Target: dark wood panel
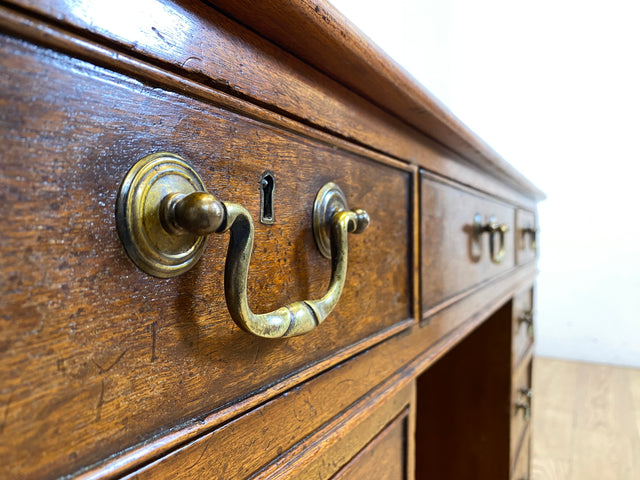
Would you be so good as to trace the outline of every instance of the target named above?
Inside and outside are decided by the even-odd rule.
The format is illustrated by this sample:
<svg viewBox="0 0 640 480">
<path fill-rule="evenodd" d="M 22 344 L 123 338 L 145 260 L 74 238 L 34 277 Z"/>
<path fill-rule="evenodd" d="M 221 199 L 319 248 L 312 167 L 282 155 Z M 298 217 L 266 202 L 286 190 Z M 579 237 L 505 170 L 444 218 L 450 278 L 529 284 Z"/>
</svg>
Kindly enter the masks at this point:
<svg viewBox="0 0 640 480">
<path fill-rule="evenodd" d="M 387 335 L 412 316 L 410 201 L 412 181 L 410 172 L 389 167 L 179 95 L 148 86 L 81 61 L 2 36 L 0 104 L 2 111 L 0 131 L 3 146 L 0 191 L 3 204 L 12 205 L 5 218 L 2 233 L 0 347 L 0 403 L 6 407 L 0 448 L 0 471 L 5 478 L 48 478 L 70 472 L 177 425 L 206 414 L 318 362 L 337 362 L 348 347 L 378 334 Z M 132 265 L 120 245 L 114 226 L 115 195 L 127 169 L 144 154 L 170 150 L 189 160 L 201 174 L 210 191 L 222 199 L 242 203 L 257 219 L 259 206 L 259 177 L 269 168 L 277 178 L 276 226 L 256 225 L 255 251 L 249 278 L 249 302 L 256 311 L 268 311 L 292 300 L 322 296 L 330 275 L 330 262 L 318 254 L 312 237 L 310 214 L 316 191 L 329 179 L 340 184 L 352 205 L 368 209 L 373 222 L 365 234 L 350 237 L 349 271 L 343 296 L 334 313 L 319 329 L 304 337 L 278 341 L 259 340 L 241 331 L 229 318 L 222 293 L 222 273 L 227 241 L 224 237 L 211 238 L 203 259 L 190 273 L 163 281 L 143 274 Z"/>
<path fill-rule="evenodd" d="M 332 478 L 343 480 L 360 480 L 364 479 L 393 480 L 407 479 L 406 465 L 407 461 L 407 453 L 406 449 L 407 441 L 407 430 L 408 416 L 406 412 L 388 426 L 368 445 Z"/>
<path fill-rule="evenodd" d="M 510 341 L 511 301 L 490 317 L 472 333 L 417 379 L 416 462 L 416 479 L 505 480 L 510 477 L 509 440 L 511 370 L 510 365 Z"/>
<path fill-rule="evenodd" d="M 421 294 L 423 318 L 427 317 L 435 307 L 484 281 L 509 270 L 514 267 L 514 242 L 513 229 L 514 211 L 511 207 L 423 173 L 420 186 L 421 266 L 422 285 Z M 501 263 L 495 263 L 492 259 L 489 234 L 485 233 L 478 236 L 478 243 L 474 239 L 474 216 L 479 213 L 484 221 L 495 215 L 498 222 L 507 224 L 510 230 L 505 234 L 506 255 Z M 499 241 L 496 234 L 494 252 L 497 252 Z"/>
</svg>

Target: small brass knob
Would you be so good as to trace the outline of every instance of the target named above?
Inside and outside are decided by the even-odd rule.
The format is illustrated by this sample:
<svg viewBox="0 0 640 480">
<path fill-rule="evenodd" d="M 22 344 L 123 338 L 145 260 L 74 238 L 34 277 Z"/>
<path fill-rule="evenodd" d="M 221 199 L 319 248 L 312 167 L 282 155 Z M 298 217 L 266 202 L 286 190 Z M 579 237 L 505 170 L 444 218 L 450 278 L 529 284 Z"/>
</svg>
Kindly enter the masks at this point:
<svg viewBox="0 0 640 480">
<path fill-rule="evenodd" d="M 188 232 L 202 237 L 218 231 L 222 225 L 225 217 L 224 205 L 212 194 L 205 192 L 194 192 L 187 195 L 176 193 L 167 194 L 162 200 L 160 207 L 160 215 L 163 226 L 172 233 L 178 234 L 182 232 Z"/>
</svg>

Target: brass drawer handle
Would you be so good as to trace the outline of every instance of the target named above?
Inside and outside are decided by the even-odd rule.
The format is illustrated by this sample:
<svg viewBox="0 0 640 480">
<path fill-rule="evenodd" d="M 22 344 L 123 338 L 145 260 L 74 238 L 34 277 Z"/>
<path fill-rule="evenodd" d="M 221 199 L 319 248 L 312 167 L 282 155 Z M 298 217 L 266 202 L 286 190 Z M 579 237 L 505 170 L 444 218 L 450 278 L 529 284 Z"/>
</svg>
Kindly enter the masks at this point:
<svg viewBox="0 0 640 480">
<path fill-rule="evenodd" d="M 474 223 L 473 228 L 474 236 L 478 241 L 482 233 L 488 233 L 489 235 L 491 260 L 495 263 L 500 264 L 504 259 L 506 255 L 506 250 L 505 235 L 509 230 L 508 225 L 498 223 L 493 215 L 486 224 L 479 213 L 474 216 Z M 497 252 L 495 246 L 495 235 L 498 234 L 500 239 L 500 246 Z"/>
<path fill-rule="evenodd" d="M 534 333 L 534 328 L 533 324 L 534 314 L 533 310 L 527 310 L 523 312 L 518 316 L 518 323 L 521 324 L 523 323 L 527 325 L 527 335 L 532 338 Z"/>
<path fill-rule="evenodd" d="M 524 242 L 524 237 L 528 235 L 530 238 L 530 249 L 534 251 L 538 250 L 537 249 L 537 240 L 538 228 L 534 227 L 524 227 L 526 228 L 522 228 L 521 232 L 523 240 L 523 244 Z"/>
<path fill-rule="evenodd" d="M 527 387 L 521 387 L 518 392 L 521 396 L 525 397 L 526 401 L 524 402 L 516 402 L 515 407 L 516 413 L 519 409 L 523 411 L 523 417 L 526 422 L 531 418 L 531 400 L 533 396 L 533 392 L 531 388 Z"/>
<path fill-rule="evenodd" d="M 525 402 L 516 402 L 515 404 L 515 408 L 516 412 L 520 410 L 524 411 L 523 412 L 523 417 L 525 421 L 526 421 L 530 420 L 531 416 L 531 405 L 529 401 Z"/>
<path fill-rule="evenodd" d="M 248 305 L 247 292 L 247 279 L 254 241 L 254 225 L 250 213 L 240 204 L 220 201 L 206 190 L 199 176 L 181 157 L 169 153 L 158 153 L 142 158 L 128 173 L 120 190 L 116 211 L 118 231 L 126 251 L 137 266 L 147 273 L 164 278 L 181 274 L 193 266 L 201 255 L 207 234 L 230 232 L 224 279 L 226 303 L 232 318 L 241 328 L 258 336 L 269 338 L 289 337 L 306 333 L 325 320 L 339 300 L 346 278 L 348 254 L 348 232 L 359 233 L 367 228 L 370 222 L 368 213 L 360 209 L 349 210 L 343 193 L 337 185 L 329 183 L 321 188 L 315 200 L 313 214 L 313 231 L 317 246 L 323 255 L 331 259 L 332 269 L 331 280 L 326 294 L 318 300 L 296 301 L 269 313 L 255 314 Z"/>
</svg>

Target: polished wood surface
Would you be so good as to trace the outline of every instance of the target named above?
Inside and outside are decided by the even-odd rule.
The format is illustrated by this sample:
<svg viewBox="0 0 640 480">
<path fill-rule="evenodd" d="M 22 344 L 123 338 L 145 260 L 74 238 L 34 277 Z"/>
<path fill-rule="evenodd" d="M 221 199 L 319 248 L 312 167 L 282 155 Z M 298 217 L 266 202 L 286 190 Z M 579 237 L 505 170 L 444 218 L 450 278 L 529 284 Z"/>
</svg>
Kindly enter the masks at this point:
<svg viewBox="0 0 640 480">
<path fill-rule="evenodd" d="M 389 425 L 342 469 L 336 474 L 335 479 L 348 480 L 370 479 L 375 478 L 381 480 L 398 480 L 407 478 L 406 457 L 406 446 L 408 415 L 406 411 Z"/>
<path fill-rule="evenodd" d="M 168 427 L 208 413 L 304 367 L 329 358 L 349 346 L 376 335 L 389 335 L 412 319 L 410 204 L 411 174 L 274 128 L 269 128 L 204 103 L 177 97 L 132 83 L 124 77 L 8 37 L 2 37 L 2 101 L 11 109 L 2 128 L 5 201 L 14 205 L 3 229 L 2 310 L 12 318 L 0 334 L 7 349 L 0 366 L 7 380 L 4 401 L 11 403 L 3 438 L 21 439 L 2 443 L 3 454 L 17 459 L 32 476 L 66 473 L 151 436 Z M 256 224 L 255 252 L 249 279 L 249 302 L 256 311 L 270 311 L 293 300 L 322 297 L 330 274 L 330 263 L 317 252 L 311 229 L 311 213 L 316 191 L 330 179 L 340 185 L 352 205 L 365 205 L 373 220 L 366 234 L 350 238 L 350 266 L 343 295 L 330 320 L 306 337 L 270 342 L 246 335 L 230 320 L 224 300 L 222 274 L 227 245 L 225 238 L 211 238 L 201 263 L 182 277 L 161 281 L 137 270 L 123 252 L 115 232 L 113 207 L 118 187 L 128 168 L 145 154 L 160 150 L 174 151 L 190 161 L 216 196 L 246 205 L 254 218 L 258 218 L 260 173 L 268 169 L 277 177 L 276 226 Z M 73 437 L 74 457 L 63 458 L 68 447 L 46 431 Z M 37 95 L 45 78 L 50 89 L 43 100 L 34 104 L 30 99 Z M 36 351 L 40 353 L 33 362 L 21 361 Z"/>
<path fill-rule="evenodd" d="M 521 350 L 515 320 L 523 292 L 531 298 L 536 265 L 516 251 L 519 223 L 534 213 L 542 193 L 499 158 L 430 96 L 401 74 L 326 4 L 302 1 L 225 5 L 193 0 L 108 3 L 91 0 L 0 1 L 0 93 L 1 117 L 0 197 L 9 206 L 0 238 L 0 476 L 7 479 L 60 478 L 328 478 L 334 475 L 406 478 L 424 474 L 420 445 L 436 428 L 492 440 L 479 443 L 495 464 L 480 471 L 508 471 L 511 391 L 522 367 L 515 360 Z M 331 266 L 316 250 L 311 230 L 311 209 L 317 190 L 329 180 L 340 184 L 351 207 L 365 207 L 373 220 L 367 232 L 349 238 L 349 264 L 345 289 L 336 309 L 322 325 L 304 337 L 270 342 L 244 333 L 229 318 L 223 294 L 223 270 L 228 240 L 212 236 L 200 264 L 183 276 L 163 281 L 136 270 L 119 243 L 114 220 L 114 201 L 125 172 L 140 158 L 154 151 L 172 151 L 188 160 L 220 200 L 242 203 L 257 220 L 260 203 L 260 175 L 269 169 L 276 177 L 275 225 L 256 224 L 256 239 L 249 276 L 249 304 L 257 312 L 269 311 L 289 302 L 323 295 Z M 469 227 L 476 212 L 509 224 L 504 262 L 491 262 L 487 234 L 482 236 L 480 253 L 471 250 Z M 466 440 L 451 448 L 433 442 L 428 455 L 441 461 L 450 454 L 460 465 L 477 457 Z M 491 331 L 482 346 L 476 339 Z"/>
<path fill-rule="evenodd" d="M 540 357 L 536 357 L 533 381 L 535 390 L 534 402 L 535 412 L 532 422 L 534 434 L 532 441 L 532 480 L 634 480 L 640 477 L 640 369 Z"/>
</svg>

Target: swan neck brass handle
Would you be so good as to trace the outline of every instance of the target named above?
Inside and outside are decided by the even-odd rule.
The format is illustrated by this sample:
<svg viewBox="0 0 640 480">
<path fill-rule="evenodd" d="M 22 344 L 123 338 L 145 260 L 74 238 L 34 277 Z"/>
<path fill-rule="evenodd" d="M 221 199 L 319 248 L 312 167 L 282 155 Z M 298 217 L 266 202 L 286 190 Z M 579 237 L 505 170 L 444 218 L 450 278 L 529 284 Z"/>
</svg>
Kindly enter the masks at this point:
<svg viewBox="0 0 640 480">
<path fill-rule="evenodd" d="M 489 247 L 492 261 L 498 264 L 502 263 L 506 255 L 506 244 L 505 237 L 509 229 L 508 225 L 504 223 L 498 223 L 494 216 L 489 218 L 488 222 L 484 222 L 482 217 L 479 213 L 474 216 L 474 225 L 473 223 L 474 235 L 478 239 L 482 233 L 489 233 Z M 495 239 L 496 233 L 499 238 L 499 247 L 496 250 Z"/>
<path fill-rule="evenodd" d="M 304 334 L 323 322 L 335 307 L 343 291 L 347 272 L 348 254 L 348 233 L 360 233 L 368 227 L 370 221 L 368 213 L 360 209 L 349 210 L 344 193 L 333 183 L 328 183 L 321 188 L 316 197 L 313 212 L 313 231 L 317 247 L 324 256 L 331 259 L 331 279 L 325 295 L 319 299 L 296 301 L 269 313 L 255 314 L 249 307 L 247 295 L 247 281 L 254 240 L 254 223 L 248 211 L 239 204 L 221 201 L 207 192 L 201 179 L 185 160 L 173 153 L 161 152 L 143 158 L 130 169 L 121 186 L 116 207 L 116 223 L 122 243 L 133 262 L 142 270 L 157 277 L 166 278 L 181 274 L 193 267 L 203 252 L 207 236 L 213 233 L 220 234 L 229 231 L 230 237 L 225 266 L 224 285 L 226 303 L 232 319 L 243 329 L 260 337 L 277 338 Z"/>
<path fill-rule="evenodd" d="M 536 227 L 524 227 L 526 228 L 522 228 L 521 233 L 523 238 L 528 235 L 530 239 L 530 249 L 536 251 L 537 249 L 537 240 L 538 228 Z"/>
<path fill-rule="evenodd" d="M 523 417 L 525 421 L 528 421 L 531 417 L 531 405 L 530 401 L 525 401 L 527 402 L 516 402 L 515 404 L 515 408 L 516 412 L 520 410 L 524 411 L 523 412 Z"/>
<path fill-rule="evenodd" d="M 327 224 L 320 227 L 330 229 L 331 260 L 332 268 L 330 284 L 324 296 L 320 299 L 296 301 L 269 313 L 257 314 L 252 312 L 248 304 L 247 291 L 247 281 L 254 236 L 254 230 L 252 218 L 245 208 L 237 204 L 224 202 L 226 216 L 221 232 L 230 230 L 230 237 L 225 269 L 225 297 L 231 317 L 242 329 L 260 337 L 275 338 L 297 336 L 308 332 L 324 321 L 336 305 L 342 293 L 347 273 L 348 247 L 347 232 L 359 233 L 367 227 L 369 220 L 367 213 L 359 209 L 350 210 L 343 208 L 331 213 Z"/>
</svg>

